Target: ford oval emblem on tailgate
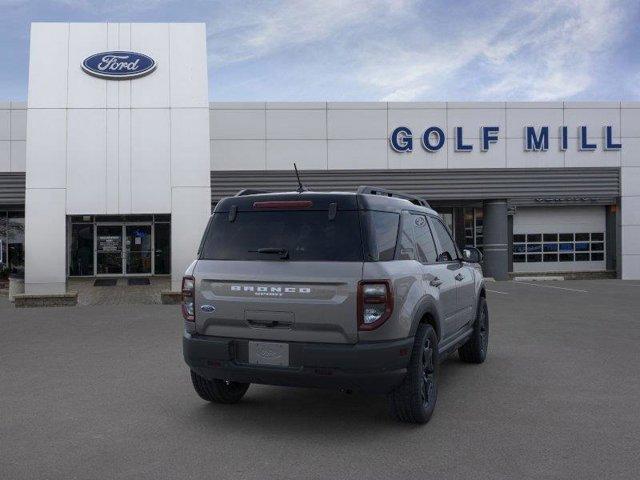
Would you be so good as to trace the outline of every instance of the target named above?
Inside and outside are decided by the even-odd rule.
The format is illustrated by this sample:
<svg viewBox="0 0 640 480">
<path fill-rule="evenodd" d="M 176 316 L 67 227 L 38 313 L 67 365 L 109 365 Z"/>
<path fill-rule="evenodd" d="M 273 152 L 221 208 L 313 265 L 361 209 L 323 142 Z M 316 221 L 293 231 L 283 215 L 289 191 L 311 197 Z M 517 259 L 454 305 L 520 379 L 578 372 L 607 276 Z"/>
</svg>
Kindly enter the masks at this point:
<svg viewBox="0 0 640 480">
<path fill-rule="evenodd" d="M 207 312 L 211 312 L 215 311 L 215 307 L 212 305 L 205 304 L 200 307 L 202 311 Z"/>
</svg>

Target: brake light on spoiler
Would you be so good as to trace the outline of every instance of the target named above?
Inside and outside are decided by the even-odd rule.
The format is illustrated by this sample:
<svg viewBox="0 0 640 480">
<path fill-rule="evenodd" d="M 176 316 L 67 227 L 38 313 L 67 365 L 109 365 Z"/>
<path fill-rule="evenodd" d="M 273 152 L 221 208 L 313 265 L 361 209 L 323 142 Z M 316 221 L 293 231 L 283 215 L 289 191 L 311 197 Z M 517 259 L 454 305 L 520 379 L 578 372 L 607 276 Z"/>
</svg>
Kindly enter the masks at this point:
<svg viewBox="0 0 640 480">
<path fill-rule="evenodd" d="M 294 200 L 290 201 L 259 201 L 253 203 L 253 208 L 256 209 L 280 210 L 296 209 L 300 209 L 309 208 L 313 206 L 313 202 L 308 200 Z"/>
</svg>

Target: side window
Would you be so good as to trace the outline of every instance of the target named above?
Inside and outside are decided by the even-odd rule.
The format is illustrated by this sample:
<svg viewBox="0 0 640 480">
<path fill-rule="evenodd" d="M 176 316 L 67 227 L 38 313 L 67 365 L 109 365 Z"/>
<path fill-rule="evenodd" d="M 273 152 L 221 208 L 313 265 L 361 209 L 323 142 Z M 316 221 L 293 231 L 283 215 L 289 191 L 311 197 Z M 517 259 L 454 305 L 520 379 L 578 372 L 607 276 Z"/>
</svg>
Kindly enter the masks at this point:
<svg viewBox="0 0 640 480">
<path fill-rule="evenodd" d="M 414 246 L 413 225 L 413 216 L 407 212 L 403 212 L 401 219 L 401 228 L 398 240 L 398 245 L 396 257 L 399 260 L 412 260 L 416 259 L 416 255 Z"/>
<path fill-rule="evenodd" d="M 413 226 L 415 242 L 417 253 L 417 259 L 424 263 L 431 263 L 436 261 L 436 247 L 428 224 L 427 219 L 424 215 L 411 215 Z"/>
<path fill-rule="evenodd" d="M 434 234 L 438 239 L 440 246 L 437 261 L 442 262 L 452 261 L 458 258 L 458 256 L 455 244 L 450 234 L 444 225 L 440 220 L 433 218 L 431 222 L 434 232 Z"/>
</svg>

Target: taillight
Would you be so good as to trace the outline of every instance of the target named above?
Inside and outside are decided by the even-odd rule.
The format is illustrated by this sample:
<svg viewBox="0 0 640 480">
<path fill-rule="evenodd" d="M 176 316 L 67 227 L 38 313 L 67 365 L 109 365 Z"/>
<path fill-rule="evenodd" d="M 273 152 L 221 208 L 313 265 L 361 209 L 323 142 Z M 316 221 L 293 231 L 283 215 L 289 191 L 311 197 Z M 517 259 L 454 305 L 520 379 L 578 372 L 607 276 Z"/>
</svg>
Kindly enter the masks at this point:
<svg viewBox="0 0 640 480">
<path fill-rule="evenodd" d="M 384 323 L 391 315 L 393 310 L 393 297 L 390 282 L 387 280 L 369 280 L 359 282 L 358 287 L 358 330 L 374 330 Z"/>
<path fill-rule="evenodd" d="M 182 313 L 185 320 L 190 321 L 195 321 L 195 281 L 194 277 L 190 276 L 184 276 L 182 282 Z"/>
</svg>

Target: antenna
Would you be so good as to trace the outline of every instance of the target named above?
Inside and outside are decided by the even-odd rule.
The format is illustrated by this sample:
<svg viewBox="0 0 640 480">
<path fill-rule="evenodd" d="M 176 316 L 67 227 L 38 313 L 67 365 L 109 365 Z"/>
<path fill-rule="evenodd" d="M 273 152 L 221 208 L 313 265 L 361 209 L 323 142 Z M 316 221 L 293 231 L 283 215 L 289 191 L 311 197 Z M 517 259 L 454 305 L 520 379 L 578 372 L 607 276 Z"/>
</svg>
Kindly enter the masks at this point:
<svg viewBox="0 0 640 480">
<path fill-rule="evenodd" d="M 298 187 L 297 192 L 300 193 L 307 191 L 307 188 L 302 184 L 297 167 L 296 163 L 294 161 L 294 166 L 295 174 L 297 178 L 298 183 Z"/>
</svg>

